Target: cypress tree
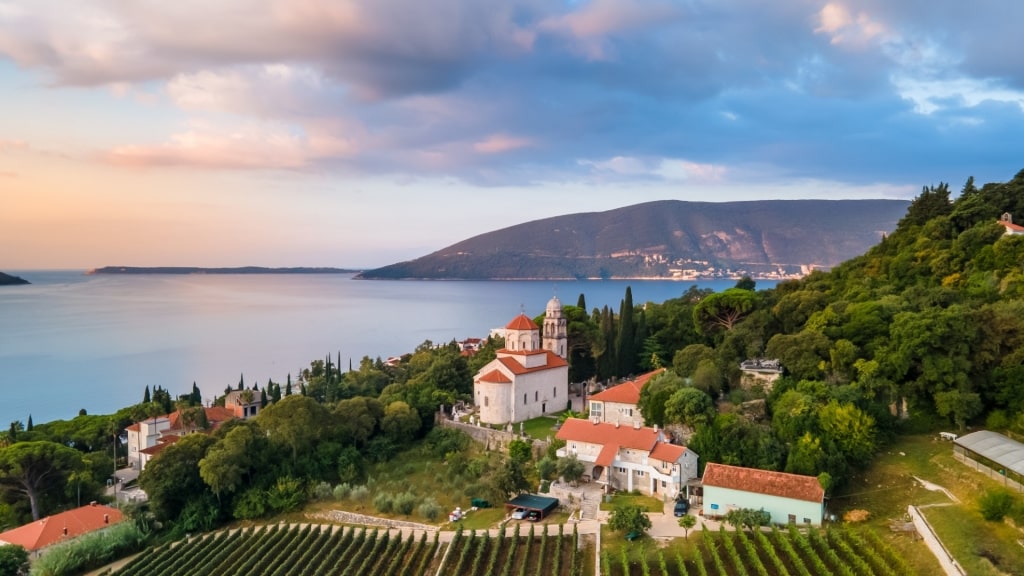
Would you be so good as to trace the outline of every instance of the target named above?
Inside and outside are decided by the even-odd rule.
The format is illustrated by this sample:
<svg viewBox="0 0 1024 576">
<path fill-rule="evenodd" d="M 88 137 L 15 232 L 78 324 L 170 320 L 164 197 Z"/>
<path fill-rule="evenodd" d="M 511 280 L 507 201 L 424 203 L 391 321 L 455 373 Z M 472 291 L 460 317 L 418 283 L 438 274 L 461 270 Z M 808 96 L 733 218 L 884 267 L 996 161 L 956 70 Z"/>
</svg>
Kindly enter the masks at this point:
<svg viewBox="0 0 1024 576">
<path fill-rule="evenodd" d="M 150 389 L 149 385 L 146 385 L 144 395 L 143 403 L 147 404 L 151 402 L 151 396 Z"/>
<path fill-rule="evenodd" d="M 240 379 L 238 384 L 236 389 L 240 391 L 244 389 L 244 373 L 240 375 Z"/>
<path fill-rule="evenodd" d="M 32 415 L 30 414 L 28 418 L 26 427 L 26 431 L 30 432 L 33 431 L 33 426 L 34 428 Z"/>
<path fill-rule="evenodd" d="M 304 382 L 300 382 L 300 393 L 303 397 L 307 395 L 307 391 Z"/>
<path fill-rule="evenodd" d="M 625 296 L 620 305 L 619 324 L 616 342 L 617 362 L 617 376 L 626 376 L 636 372 L 636 353 L 635 342 L 636 330 L 633 315 L 633 303 L 631 291 L 631 287 L 627 286 Z"/>
<path fill-rule="evenodd" d="M 587 312 L 585 297 L 584 293 L 580 293 L 577 303 L 577 307 L 581 309 L 585 313 Z"/>
<path fill-rule="evenodd" d="M 192 391 L 190 397 L 190 402 L 194 405 L 202 405 L 202 397 L 201 392 L 197 385 L 195 381 L 193 382 Z"/>
<path fill-rule="evenodd" d="M 600 329 L 603 346 L 603 351 L 599 354 L 597 365 L 598 378 L 603 381 L 608 380 L 613 374 L 616 365 L 615 356 L 615 331 L 613 314 L 606 304 L 600 312 Z"/>
<path fill-rule="evenodd" d="M 287 378 L 287 380 L 285 392 L 285 396 L 290 396 L 292 393 L 292 386 L 290 373 L 288 373 Z"/>
</svg>

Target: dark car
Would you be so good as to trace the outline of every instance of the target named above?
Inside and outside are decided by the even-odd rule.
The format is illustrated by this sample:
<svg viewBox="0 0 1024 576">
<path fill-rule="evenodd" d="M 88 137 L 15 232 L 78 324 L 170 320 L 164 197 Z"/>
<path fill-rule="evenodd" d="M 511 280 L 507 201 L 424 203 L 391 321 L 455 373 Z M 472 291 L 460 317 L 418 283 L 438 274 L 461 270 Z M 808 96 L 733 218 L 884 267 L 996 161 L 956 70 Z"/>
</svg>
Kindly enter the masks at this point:
<svg viewBox="0 0 1024 576">
<path fill-rule="evenodd" d="M 527 513 L 527 520 L 534 522 L 538 521 L 542 518 L 539 512 L 535 510 L 532 510 Z"/>
<path fill-rule="evenodd" d="M 686 500 L 677 500 L 674 507 L 674 515 L 677 517 L 682 517 L 688 513 L 689 505 Z"/>
</svg>

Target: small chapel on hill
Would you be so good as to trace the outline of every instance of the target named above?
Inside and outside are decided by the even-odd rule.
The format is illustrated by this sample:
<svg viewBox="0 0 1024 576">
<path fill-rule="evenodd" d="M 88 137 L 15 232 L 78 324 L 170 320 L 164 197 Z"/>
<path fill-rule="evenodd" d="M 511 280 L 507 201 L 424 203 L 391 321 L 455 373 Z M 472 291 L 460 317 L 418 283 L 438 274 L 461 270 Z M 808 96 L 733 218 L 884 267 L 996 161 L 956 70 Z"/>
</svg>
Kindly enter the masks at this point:
<svg viewBox="0 0 1024 576">
<path fill-rule="evenodd" d="M 478 409 L 481 423 L 502 424 L 520 422 L 565 409 L 568 403 L 567 323 L 559 299 L 555 297 L 548 302 L 545 312 L 543 338 L 540 327 L 522 312 L 505 327 L 505 347 L 497 352 L 497 357 L 482 368 L 474 377 L 474 401 Z"/>
</svg>

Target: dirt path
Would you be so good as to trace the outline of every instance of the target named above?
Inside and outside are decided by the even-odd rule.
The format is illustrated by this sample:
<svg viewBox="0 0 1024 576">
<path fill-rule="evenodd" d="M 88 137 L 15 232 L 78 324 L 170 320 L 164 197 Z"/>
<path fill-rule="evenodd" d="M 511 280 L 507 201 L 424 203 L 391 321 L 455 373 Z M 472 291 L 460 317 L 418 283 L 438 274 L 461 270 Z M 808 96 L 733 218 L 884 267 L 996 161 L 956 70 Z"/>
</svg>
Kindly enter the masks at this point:
<svg viewBox="0 0 1024 576">
<path fill-rule="evenodd" d="M 933 491 L 939 491 L 945 494 L 953 503 L 960 503 L 959 499 L 946 488 L 915 476 L 913 478 L 919 482 L 926 490 Z"/>
</svg>

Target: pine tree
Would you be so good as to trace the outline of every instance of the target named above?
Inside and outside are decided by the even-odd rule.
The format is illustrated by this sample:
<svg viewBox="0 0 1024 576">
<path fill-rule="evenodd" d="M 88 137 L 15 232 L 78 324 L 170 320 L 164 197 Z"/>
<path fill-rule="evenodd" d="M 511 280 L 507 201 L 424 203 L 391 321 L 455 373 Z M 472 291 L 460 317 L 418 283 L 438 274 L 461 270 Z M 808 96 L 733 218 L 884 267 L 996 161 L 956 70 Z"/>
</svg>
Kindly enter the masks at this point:
<svg viewBox="0 0 1024 576">
<path fill-rule="evenodd" d="M 149 385 L 146 385 L 144 395 L 143 404 L 147 404 L 151 402 L 151 395 Z"/>
</svg>

